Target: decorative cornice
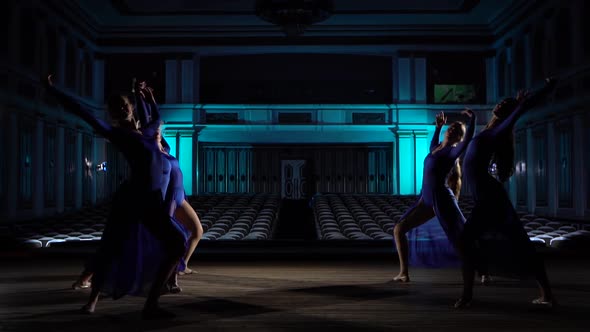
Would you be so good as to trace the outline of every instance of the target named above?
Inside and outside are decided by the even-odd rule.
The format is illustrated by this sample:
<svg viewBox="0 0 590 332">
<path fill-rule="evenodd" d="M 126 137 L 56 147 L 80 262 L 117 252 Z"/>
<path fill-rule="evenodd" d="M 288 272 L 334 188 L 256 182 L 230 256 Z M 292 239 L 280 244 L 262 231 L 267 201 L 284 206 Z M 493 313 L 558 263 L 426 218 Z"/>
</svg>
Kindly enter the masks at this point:
<svg viewBox="0 0 590 332">
<path fill-rule="evenodd" d="M 540 8 L 547 0 L 518 0 L 513 2 L 491 20 L 489 26 L 497 40 L 499 40 L 507 33 L 512 30 L 515 26 L 523 23 L 527 18 L 531 17 L 531 14 Z"/>
<path fill-rule="evenodd" d="M 186 10 L 188 9 L 180 10 L 156 11 L 151 12 L 145 11 L 141 12 L 131 9 L 125 0 L 111 0 L 112 5 L 121 15 L 130 16 L 160 16 L 164 15 L 185 16 L 216 16 L 221 15 L 244 16 L 250 16 L 255 15 L 254 6 L 252 6 L 252 10 Z M 459 7 L 448 9 L 401 9 L 379 10 L 363 10 L 359 9 L 343 10 L 335 7 L 334 14 L 363 15 L 367 15 L 384 14 L 388 15 L 395 14 L 453 14 L 468 13 L 480 3 L 480 0 L 464 0 Z"/>
<path fill-rule="evenodd" d="M 69 0 L 60 1 L 56 0 L 47 1 L 41 2 L 48 10 L 52 11 L 54 15 L 68 24 L 75 28 L 76 32 L 83 36 L 93 47 L 99 33 L 99 23 L 90 15 L 86 11 L 82 9 L 77 1 Z"/>
</svg>

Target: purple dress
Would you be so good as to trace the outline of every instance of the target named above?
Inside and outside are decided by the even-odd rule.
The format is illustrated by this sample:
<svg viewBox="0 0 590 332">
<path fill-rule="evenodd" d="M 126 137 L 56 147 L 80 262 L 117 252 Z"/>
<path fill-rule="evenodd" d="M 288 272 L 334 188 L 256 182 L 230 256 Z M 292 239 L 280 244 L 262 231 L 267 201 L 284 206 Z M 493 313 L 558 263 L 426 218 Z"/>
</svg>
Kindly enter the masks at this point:
<svg viewBox="0 0 590 332">
<path fill-rule="evenodd" d="M 466 257 L 475 269 L 488 271 L 493 275 L 521 278 L 533 276 L 539 266 L 540 260 L 504 188 L 503 184 L 490 174 L 488 170 L 495 151 L 503 144 L 513 144 L 508 138 L 513 129 L 516 122 L 524 112 L 532 107 L 553 88 L 551 83 L 539 91 L 519 106 L 505 119 L 496 127 L 484 130 L 473 139 L 469 145 L 465 154 L 463 165 L 465 183 L 469 187 L 474 199 L 474 207 L 470 216 L 465 225 L 465 245 Z"/>
<path fill-rule="evenodd" d="M 130 178 L 118 189 L 113 198 L 111 209 L 98 250 L 86 265 L 86 271 L 93 273 L 93 286 L 117 299 L 127 294 L 133 294 L 140 288 L 147 288 L 152 285 L 148 282 L 147 286 L 137 286 L 144 281 L 138 279 L 138 275 L 143 276 L 146 270 L 158 271 L 161 261 L 153 261 L 148 264 L 139 259 L 141 253 L 132 245 L 138 229 L 143 229 L 152 239 L 162 257 L 182 257 L 185 251 L 184 236 L 171 222 L 164 204 L 162 186 L 167 185 L 169 176 L 166 171 L 170 164 L 163 156 L 153 137 L 159 126 L 159 114 L 155 114 L 153 121 L 141 133 L 131 128 L 114 127 L 95 116 L 68 94 L 53 86 L 47 86 L 48 91 L 63 105 L 65 110 L 79 117 L 90 125 L 97 133 L 110 141 L 125 157 L 130 169 Z"/>
<path fill-rule="evenodd" d="M 164 158 L 164 162 L 167 166 L 165 172 L 167 176 L 163 177 L 167 180 L 161 182 L 161 189 L 163 196 L 165 208 L 172 221 L 173 225 L 183 236 L 185 249 L 188 249 L 188 240 L 191 234 L 190 230 L 185 227 L 174 217 L 177 206 L 181 205 L 185 198 L 185 193 L 183 183 L 183 176 L 177 159 L 169 154 L 170 148 L 165 139 L 162 136 L 162 144 L 167 153 L 161 153 Z M 137 104 L 136 111 L 142 127 L 145 126 L 149 129 L 150 124 L 154 118 L 160 120 L 160 115 L 158 105 L 152 101 L 148 103 L 141 96 L 137 95 L 136 98 Z M 180 259 L 178 267 L 178 271 L 183 271 L 186 267 L 184 260 Z M 150 251 L 145 255 L 145 259 L 149 260 L 154 258 L 154 253 Z"/>
<path fill-rule="evenodd" d="M 416 202 L 401 218 L 406 218 L 411 211 L 416 208 L 418 202 L 422 199 L 424 205 L 434 209 L 435 217 L 424 224 L 413 229 L 408 232 L 409 260 L 411 265 L 435 267 L 444 266 L 457 266 L 460 262 L 455 249 L 459 243 L 463 229 L 465 219 L 459 207 L 454 192 L 447 186 L 447 177 L 473 137 L 475 129 L 476 114 L 471 117 L 464 140 L 453 146 L 446 146 L 436 152 L 432 153 L 439 145 L 439 137 L 441 128 L 436 128 L 430 147 L 431 152 L 424 158 L 423 180 L 421 194 Z"/>
</svg>

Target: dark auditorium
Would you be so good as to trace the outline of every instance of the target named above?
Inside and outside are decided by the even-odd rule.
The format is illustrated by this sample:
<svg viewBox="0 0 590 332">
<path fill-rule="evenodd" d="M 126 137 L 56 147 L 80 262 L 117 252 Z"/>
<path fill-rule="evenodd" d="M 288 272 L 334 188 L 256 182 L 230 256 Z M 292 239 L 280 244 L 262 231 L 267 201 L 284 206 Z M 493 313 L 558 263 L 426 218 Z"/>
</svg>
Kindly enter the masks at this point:
<svg viewBox="0 0 590 332">
<path fill-rule="evenodd" d="M 0 331 L 88 332 L 173 331 L 588 331 L 590 324 L 590 65 L 590 0 L 5 0 L 0 3 L 0 215 Z"/>
</svg>

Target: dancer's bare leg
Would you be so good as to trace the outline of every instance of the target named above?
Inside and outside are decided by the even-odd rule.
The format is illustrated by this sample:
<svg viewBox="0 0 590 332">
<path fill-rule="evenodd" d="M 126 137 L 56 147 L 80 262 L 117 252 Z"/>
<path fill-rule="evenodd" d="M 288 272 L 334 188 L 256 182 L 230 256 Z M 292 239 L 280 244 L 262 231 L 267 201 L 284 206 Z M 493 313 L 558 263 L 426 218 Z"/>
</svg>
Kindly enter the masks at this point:
<svg viewBox="0 0 590 332">
<path fill-rule="evenodd" d="M 538 304 L 552 306 L 556 304 L 550 285 L 549 281 L 544 264 L 540 257 L 536 257 L 537 262 L 536 265 L 536 277 L 540 292 L 540 297 L 533 300 L 533 304 Z"/>
<path fill-rule="evenodd" d="M 83 271 L 76 281 L 72 284 L 72 289 L 76 290 L 79 289 L 83 289 L 90 288 L 91 286 L 91 281 L 90 281 L 94 273 L 86 271 Z"/>
<path fill-rule="evenodd" d="M 462 268 L 463 286 L 463 292 L 461 296 L 453 306 L 458 309 L 464 308 L 469 306 L 472 300 L 473 296 L 473 288 L 475 275 L 475 271 L 474 262 L 470 256 L 466 256 L 464 260 Z"/>
<path fill-rule="evenodd" d="M 465 225 L 461 240 L 461 246 L 463 250 L 462 259 L 462 268 L 463 290 L 461 297 L 456 302 L 453 306 L 458 309 L 467 307 L 470 305 L 473 297 L 473 288 L 478 256 L 475 244 L 476 235 L 478 231 L 473 225 L 468 222 Z M 486 266 L 480 262 L 479 266 Z M 486 274 L 488 274 L 486 270 Z"/>
<path fill-rule="evenodd" d="M 182 235 L 173 225 L 168 214 L 150 221 L 144 225 L 148 227 L 153 234 L 158 236 L 164 247 L 166 256 L 162 262 L 154 279 L 143 309 L 142 316 L 147 319 L 163 319 L 175 317 L 172 313 L 162 309 L 159 306 L 159 299 L 162 293 L 162 290 L 171 276 L 176 272 L 177 266 L 179 261 L 183 256 L 185 252 L 184 240 Z M 159 211 L 155 211 L 156 216 Z"/>
<path fill-rule="evenodd" d="M 94 312 L 97 303 L 99 298 L 100 290 L 99 288 L 93 285 L 92 290 L 87 303 L 81 308 L 81 312 L 90 314 Z"/>
<path fill-rule="evenodd" d="M 393 278 L 394 281 L 409 282 L 410 280 L 408 268 L 408 244 L 406 236 L 406 233 L 412 229 L 422 225 L 435 216 L 433 208 L 425 205 L 421 199 L 412 209 L 394 228 L 394 236 L 400 264 L 400 270 L 397 276 Z"/>
<path fill-rule="evenodd" d="M 159 299 L 163 288 L 170 277 L 175 272 L 178 262 L 179 256 L 171 254 L 162 264 L 151 287 L 141 315 L 145 318 L 151 318 L 155 319 L 164 318 L 171 318 L 175 316 L 171 313 L 160 308 L 159 303 Z"/>
<path fill-rule="evenodd" d="M 183 259 L 186 267 L 185 271 L 180 271 L 189 274 L 193 272 L 188 266 L 189 261 L 199 242 L 203 235 L 203 229 L 200 221 L 197 214 L 189 203 L 185 199 L 176 209 L 175 216 L 180 223 L 184 226 L 191 231 L 191 235 L 188 241 L 189 242 L 189 246 Z"/>
</svg>

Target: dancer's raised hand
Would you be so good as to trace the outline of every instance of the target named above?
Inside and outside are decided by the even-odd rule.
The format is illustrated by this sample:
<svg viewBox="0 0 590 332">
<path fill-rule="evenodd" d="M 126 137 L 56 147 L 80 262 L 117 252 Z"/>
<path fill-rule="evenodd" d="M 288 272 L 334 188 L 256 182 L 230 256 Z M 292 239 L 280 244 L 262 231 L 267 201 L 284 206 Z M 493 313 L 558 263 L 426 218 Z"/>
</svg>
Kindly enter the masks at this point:
<svg viewBox="0 0 590 332">
<path fill-rule="evenodd" d="M 443 114 L 445 113 L 441 111 L 441 112 L 436 115 L 436 124 L 437 128 L 441 128 L 447 121 L 447 117 Z"/>
<path fill-rule="evenodd" d="M 50 74 L 49 74 L 46 79 L 44 83 L 48 86 L 52 87 L 54 85 L 52 77 L 54 75 Z"/>
<path fill-rule="evenodd" d="M 530 92 L 527 90 L 522 89 L 518 91 L 516 98 L 517 101 L 520 102 L 524 101 L 529 95 L 530 97 Z"/>
<path fill-rule="evenodd" d="M 474 113 L 471 109 L 467 108 L 465 110 L 460 113 L 467 116 L 470 118 L 472 118 L 474 114 Z"/>
</svg>

